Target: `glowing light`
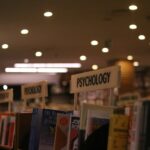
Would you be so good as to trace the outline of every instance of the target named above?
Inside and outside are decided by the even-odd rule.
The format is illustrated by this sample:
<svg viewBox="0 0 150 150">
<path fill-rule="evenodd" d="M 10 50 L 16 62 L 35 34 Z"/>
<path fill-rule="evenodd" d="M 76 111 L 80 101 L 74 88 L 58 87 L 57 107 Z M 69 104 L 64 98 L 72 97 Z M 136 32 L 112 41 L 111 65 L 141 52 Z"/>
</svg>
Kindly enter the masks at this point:
<svg viewBox="0 0 150 150">
<path fill-rule="evenodd" d="M 94 64 L 93 66 L 92 64 L 92 69 L 95 70 L 99 69 L 98 68 L 98 65 Z"/>
<path fill-rule="evenodd" d="M 81 55 L 80 58 L 81 61 L 83 61 L 87 60 L 87 57 L 85 55 Z"/>
<path fill-rule="evenodd" d="M 130 5 L 129 7 L 129 11 L 130 10 L 134 11 L 138 9 L 139 8 L 135 5 Z"/>
<path fill-rule="evenodd" d="M 19 32 L 23 35 L 25 35 L 29 33 L 29 30 L 27 29 L 23 29 Z"/>
<path fill-rule="evenodd" d="M 133 60 L 133 56 L 132 55 L 128 55 L 127 58 L 127 60 Z"/>
<path fill-rule="evenodd" d="M 46 12 L 45 11 L 43 15 L 46 17 L 50 17 L 53 16 L 53 13 L 49 11 Z"/>
<path fill-rule="evenodd" d="M 91 43 L 92 46 L 96 46 L 100 43 L 96 40 L 92 40 Z"/>
<path fill-rule="evenodd" d="M 3 49 L 8 49 L 9 45 L 7 44 L 2 44 L 1 47 Z"/>
<path fill-rule="evenodd" d="M 109 51 L 110 50 L 106 47 L 102 48 L 102 50 L 103 53 L 108 53 Z"/>
<path fill-rule="evenodd" d="M 137 25 L 135 24 L 130 24 L 129 27 L 129 29 L 133 30 L 137 29 Z"/>
</svg>

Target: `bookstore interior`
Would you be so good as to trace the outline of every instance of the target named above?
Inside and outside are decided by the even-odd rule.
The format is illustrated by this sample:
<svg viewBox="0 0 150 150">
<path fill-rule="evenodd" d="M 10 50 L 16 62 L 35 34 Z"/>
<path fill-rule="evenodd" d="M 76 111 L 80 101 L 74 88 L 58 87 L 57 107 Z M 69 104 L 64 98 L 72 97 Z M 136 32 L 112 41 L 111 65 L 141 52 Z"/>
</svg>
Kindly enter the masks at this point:
<svg viewBox="0 0 150 150">
<path fill-rule="evenodd" d="M 0 0 L 0 17 L 1 21 L 0 26 L 0 86 L 0 150 L 150 150 L 150 48 L 150 0 L 84 0 L 80 1 L 60 0 Z"/>
</svg>

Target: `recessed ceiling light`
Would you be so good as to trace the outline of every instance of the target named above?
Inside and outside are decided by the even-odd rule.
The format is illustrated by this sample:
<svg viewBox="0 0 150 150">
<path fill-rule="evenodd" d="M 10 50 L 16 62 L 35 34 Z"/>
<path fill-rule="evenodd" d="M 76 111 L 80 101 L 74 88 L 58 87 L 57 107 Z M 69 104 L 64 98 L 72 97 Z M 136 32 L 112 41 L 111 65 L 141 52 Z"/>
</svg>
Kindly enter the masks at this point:
<svg viewBox="0 0 150 150">
<path fill-rule="evenodd" d="M 42 52 L 41 51 L 37 51 L 35 54 L 36 57 L 41 57 L 42 56 Z"/>
<path fill-rule="evenodd" d="M 27 29 L 23 29 L 19 32 L 23 35 L 25 35 L 29 33 L 29 30 Z"/>
<path fill-rule="evenodd" d="M 102 50 L 103 53 L 108 53 L 109 51 L 110 50 L 106 47 L 102 48 Z"/>
<path fill-rule="evenodd" d="M 138 61 L 134 61 L 133 64 L 133 66 L 138 67 L 139 66 L 139 62 Z"/>
<path fill-rule="evenodd" d="M 80 58 L 81 61 L 83 61 L 87 60 L 87 57 L 85 55 L 81 55 Z"/>
<path fill-rule="evenodd" d="M 139 35 L 138 38 L 140 40 L 145 40 L 146 39 L 145 35 Z"/>
<path fill-rule="evenodd" d="M 92 46 L 96 46 L 100 43 L 96 40 L 92 40 L 91 43 Z"/>
<path fill-rule="evenodd" d="M 133 30 L 137 29 L 137 25 L 135 24 L 130 24 L 129 27 L 129 29 Z"/>
<path fill-rule="evenodd" d="M 2 44 L 1 47 L 3 49 L 8 49 L 9 45 L 7 44 Z"/>
<path fill-rule="evenodd" d="M 98 68 L 98 65 L 94 64 L 93 66 L 92 64 L 92 69 L 95 70 L 99 69 Z"/>
<path fill-rule="evenodd" d="M 133 56 L 132 55 L 128 55 L 127 58 L 127 60 L 133 60 Z"/>
<path fill-rule="evenodd" d="M 8 89 L 8 86 L 7 85 L 3 85 L 3 89 L 6 90 Z"/>
<path fill-rule="evenodd" d="M 49 17 L 53 16 L 53 13 L 49 11 L 45 12 L 44 11 L 44 15 L 45 17 Z"/>
<path fill-rule="evenodd" d="M 24 63 L 29 63 L 29 59 L 27 58 L 25 58 L 24 61 Z"/>
<path fill-rule="evenodd" d="M 139 8 L 135 5 L 131 5 L 128 7 L 130 8 L 128 9 L 133 11 L 138 9 Z"/>
</svg>

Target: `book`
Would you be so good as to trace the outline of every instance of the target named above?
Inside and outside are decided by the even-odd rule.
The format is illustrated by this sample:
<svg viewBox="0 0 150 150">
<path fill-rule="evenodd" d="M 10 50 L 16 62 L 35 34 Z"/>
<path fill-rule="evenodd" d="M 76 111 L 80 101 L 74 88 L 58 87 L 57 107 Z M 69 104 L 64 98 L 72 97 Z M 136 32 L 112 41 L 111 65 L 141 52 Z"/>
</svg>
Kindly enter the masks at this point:
<svg viewBox="0 0 150 150">
<path fill-rule="evenodd" d="M 67 141 L 69 128 L 70 122 L 70 115 L 68 114 L 57 114 L 56 130 L 54 131 L 56 131 L 55 134 L 54 149 L 52 150 L 66 150 L 67 148 Z"/>
<path fill-rule="evenodd" d="M 128 138 L 128 134 L 129 120 L 129 116 L 123 115 L 113 114 L 110 119 L 109 135 L 108 140 L 108 149 L 106 150 L 126 150 L 127 148 Z"/>
<path fill-rule="evenodd" d="M 7 145 L 11 148 L 13 148 L 14 142 L 15 131 L 15 127 L 16 121 L 15 123 L 16 119 L 15 116 L 11 116 L 10 121 L 9 132 Z"/>
<path fill-rule="evenodd" d="M 143 107 L 142 118 L 141 123 L 142 121 L 141 125 L 141 129 L 140 136 L 141 137 L 139 142 L 140 142 L 139 150 L 148 150 L 150 147 L 150 141 L 149 143 L 150 137 L 150 118 L 149 120 L 150 116 L 150 102 L 149 100 L 145 100 L 144 102 L 143 100 Z"/>
<path fill-rule="evenodd" d="M 36 108 L 34 109 L 33 110 L 32 114 L 31 127 L 30 131 L 29 146 L 29 150 L 38 150 L 39 148 L 39 147 L 40 131 L 41 127 L 43 111 L 44 110 Z"/>
<path fill-rule="evenodd" d="M 57 118 L 57 114 L 72 114 L 72 111 L 64 111 L 56 110 L 48 109 L 44 109 L 43 112 L 42 121 L 40 134 L 39 149 L 40 150 L 53 150 L 54 146 L 55 131 Z"/>
<path fill-rule="evenodd" d="M 29 140 L 30 135 L 31 121 L 32 117 L 32 113 L 27 113 L 21 112 L 23 113 L 19 112 L 21 113 L 16 113 L 15 118 L 16 116 L 15 131 L 15 135 L 14 146 L 14 150 L 18 150 L 19 149 L 24 150 L 28 150 Z M 13 120 L 12 121 L 13 123 Z"/>
<path fill-rule="evenodd" d="M 113 114 L 116 110 L 117 112 L 118 107 L 105 106 L 101 106 L 92 104 L 83 103 L 81 106 L 80 120 L 79 135 L 79 149 L 83 149 L 83 147 L 82 147 L 84 144 L 85 136 L 86 126 L 87 116 L 88 110 L 103 110 L 103 112 L 111 112 L 108 114 Z"/>
<path fill-rule="evenodd" d="M 85 139 L 97 129 L 104 125 L 109 123 L 109 119 L 111 114 L 112 114 L 112 111 L 105 111 L 102 109 L 98 109 L 100 110 L 88 110 L 87 117 L 86 128 L 85 135 Z"/>
<path fill-rule="evenodd" d="M 69 114 L 73 112 L 67 111 L 63 111 L 48 109 L 40 109 L 36 108 L 38 109 L 33 109 L 31 125 L 31 129 L 29 145 L 29 150 L 36 150 L 34 149 L 41 150 L 53 150 L 55 134 L 55 130 L 56 124 L 57 114 L 60 113 L 66 114 L 69 113 Z"/>
<path fill-rule="evenodd" d="M 5 142 L 7 131 L 8 118 L 6 114 L 4 117 L 4 122 L 2 130 L 2 133 L 3 131 L 2 136 L 1 145 L 4 146 L 5 144 Z"/>
<path fill-rule="evenodd" d="M 71 116 L 69 130 L 68 137 L 67 146 L 67 150 L 77 150 L 78 149 L 79 135 L 79 130 L 80 118 L 77 116 Z"/>
<path fill-rule="evenodd" d="M 129 124 L 129 131 L 128 150 L 138 150 L 140 145 L 140 137 L 141 125 L 142 117 L 143 103 L 142 101 L 138 101 L 133 105 L 132 114 L 128 116 L 131 118 L 128 118 L 132 121 Z"/>
</svg>

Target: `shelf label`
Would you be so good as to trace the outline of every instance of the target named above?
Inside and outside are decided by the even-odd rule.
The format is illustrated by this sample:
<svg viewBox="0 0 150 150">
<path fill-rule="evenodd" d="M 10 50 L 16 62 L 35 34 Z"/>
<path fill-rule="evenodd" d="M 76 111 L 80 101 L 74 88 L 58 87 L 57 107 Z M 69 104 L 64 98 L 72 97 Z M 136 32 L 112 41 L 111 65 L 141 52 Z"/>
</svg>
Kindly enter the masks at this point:
<svg viewBox="0 0 150 150">
<path fill-rule="evenodd" d="M 102 69 L 101 69 L 94 71 L 87 72 L 74 75 L 71 76 L 71 93 L 78 93 L 84 91 L 92 91 L 100 89 L 116 88 L 120 86 L 120 67 L 118 66 L 112 66 L 114 67 L 109 67 Z"/>
<path fill-rule="evenodd" d="M 13 101 L 13 89 L 7 89 L 9 90 L 1 91 L 0 92 L 0 102 L 7 101 Z"/>
<path fill-rule="evenodd" d="M 48 92 L 47 83 L 46 81 L 41 81 L 41 82 L 29 84 L 22 85 L 21 90 L 22 95 L 22 99 L 30 99 L 46 97 L 48 96 Z"/>
</svg>

